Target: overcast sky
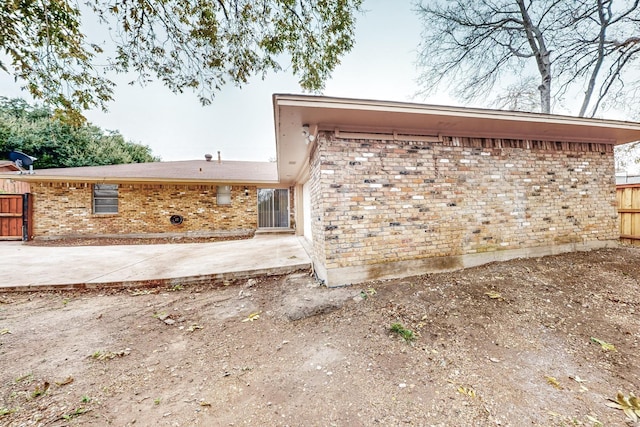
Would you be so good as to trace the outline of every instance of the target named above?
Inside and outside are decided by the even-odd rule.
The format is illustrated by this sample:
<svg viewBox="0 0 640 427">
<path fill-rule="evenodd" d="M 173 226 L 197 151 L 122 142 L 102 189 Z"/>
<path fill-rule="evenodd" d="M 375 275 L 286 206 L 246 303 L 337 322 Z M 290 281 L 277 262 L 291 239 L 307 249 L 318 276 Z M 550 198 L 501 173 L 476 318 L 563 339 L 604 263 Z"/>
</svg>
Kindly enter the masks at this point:
<svg viewBox="0 0 640 427">
<path fill-rule="evenodd" d="M 109 112 L 91 111 L 85 113 L 89 121 L 107 130 L 119 130 L 126 139 L 149 145 L 154 153 L 166 161 L 204 158 L 204 154 L 221 151 L 223 158 L 231 160 L 267 160 L 275 156 L 275 144 L 272 99 L 272 93 L 302 93 L 295 77 L 286 70 L 276 74 L 269 74 L 265 80 L 255 79 L 249 84 L 241 88 L 226 85 L 210 106 L 202 106 L 192 92 L 176 95 L 159 83 L 141 87 L 126 84 L 133 78 L 126 76 L 109 76 L 118 84 L 109 107 Z M 355 47 L 343 60 L 327 83 L 322 95 L 388 100 L 411 101 L 416 90 L 417 71 L 415 66 L 416 50 L 419 42 L 421 27 L 409 0 L 365 0 L 364 5 L 365 13 L 358 16 Z M 5 72 L 0 77 L 0 94 L 11 97 L 26 96 Z M 447 97 L 436 97 L 426 100 L 432 103 L 452 103 Z"/>
<path fill-rule="evenodd" d="M 263 161 L 275 157 L 275 144 L 272 99 L 272 93 L 302 93 L 295 77 L 286 70 L 276 74 L 269 74 L 265 80 L 256 79 L 242 88 L 225 86 L 210 106 L 202 106 L 193 92 L 175 95 L 159 82 L 143 87 L 126 84 L 134 77 L 118 75 L 109 76 L 117 83 L 113 100 L 109 105 L 109 112 L 91 111 L 85 113 L 89 121 L 106 130 L 118 130 L 129 140 L 147 145 L 164 161 L 196 159 L 204 158 L 204 154 L 221 151 L 223 159 Z M 357 17 L 356 44 L 352 51 L 343 58 L 322 94 L 332 96 L 456 105 L 455 101 L 445 95 L 436 95 L 429 98 L 416 98 L 418 70 L 415 65 L 417 48 L 420 41 L 421 25 L 410 0 L 364 0 L 365 13 Z M 0 94 L 9 97 L 26 97 L 8 74 L 0 72 Z"/>
</svg>

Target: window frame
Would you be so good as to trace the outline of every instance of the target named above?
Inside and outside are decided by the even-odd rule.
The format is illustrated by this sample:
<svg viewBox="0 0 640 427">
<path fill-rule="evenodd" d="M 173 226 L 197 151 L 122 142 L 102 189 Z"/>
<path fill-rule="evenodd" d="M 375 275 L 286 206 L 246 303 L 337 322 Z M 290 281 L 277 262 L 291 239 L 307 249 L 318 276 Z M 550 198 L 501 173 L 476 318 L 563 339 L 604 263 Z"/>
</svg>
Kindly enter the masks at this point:
<svg viewBox="0 0 640 427">
<path fill-rule="evenodd" d="M 92 188 L 92 204 L 93 214 L 98 215 L 113 215 L 119 213 L 119 184 L 95 183 Z M 114 203 L 101 203 L 105 201 L 110 201 Z"/>
<path fill-rule="evenodd" d="M 218 185 L 216 188 L 216 201 L 218 206 L 230 206 L 232 203 L 232 199 L 231 195 L 232 191 L 232 185 Z"/>
</svg>

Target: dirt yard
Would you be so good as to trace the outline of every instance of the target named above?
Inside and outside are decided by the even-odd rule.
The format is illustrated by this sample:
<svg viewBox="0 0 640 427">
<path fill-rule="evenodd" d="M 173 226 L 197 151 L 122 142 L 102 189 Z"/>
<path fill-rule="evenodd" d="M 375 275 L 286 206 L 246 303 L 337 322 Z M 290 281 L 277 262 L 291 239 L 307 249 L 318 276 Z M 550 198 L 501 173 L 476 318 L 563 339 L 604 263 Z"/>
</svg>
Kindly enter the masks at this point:
<svg viewBox="0 0 640 427">
<path fill-rule="evenodd" d="M 194 287 L 124 291 L 0 294 L 0 425 L 227 426 L 369 426 L 373 425 L 460 426 L 634 426 L 622 410 L 606 406 L 609 398 L 640 393 L 640 249 L 622 248 L 492 264 L 459 272 L 372 283 L 334 290 L 317 287 L 301 275 L 244 281 L 218 288 Z"/>
</svg>

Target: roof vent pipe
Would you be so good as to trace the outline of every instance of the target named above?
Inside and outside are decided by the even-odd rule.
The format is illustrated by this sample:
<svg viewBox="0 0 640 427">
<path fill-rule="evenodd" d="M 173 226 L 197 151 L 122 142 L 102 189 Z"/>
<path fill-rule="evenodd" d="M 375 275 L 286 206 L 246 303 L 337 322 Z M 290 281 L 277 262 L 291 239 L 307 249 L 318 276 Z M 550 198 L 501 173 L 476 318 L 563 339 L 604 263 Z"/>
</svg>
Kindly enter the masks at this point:
<svg viewBox="0 0 640 427">
<path fill-rule="evenodd" d="M 205 156 L 204 156 L 206 161 L 210 162 L 212 160 L 213 156 L 210 154 L 205 154 Z"/>
<path fill-rule="evenodd" d="M 219 151 L 217 152 L 218 156 L 218 162 L 220 165 L 221 161 L 221 152 Z"/>
</svg>

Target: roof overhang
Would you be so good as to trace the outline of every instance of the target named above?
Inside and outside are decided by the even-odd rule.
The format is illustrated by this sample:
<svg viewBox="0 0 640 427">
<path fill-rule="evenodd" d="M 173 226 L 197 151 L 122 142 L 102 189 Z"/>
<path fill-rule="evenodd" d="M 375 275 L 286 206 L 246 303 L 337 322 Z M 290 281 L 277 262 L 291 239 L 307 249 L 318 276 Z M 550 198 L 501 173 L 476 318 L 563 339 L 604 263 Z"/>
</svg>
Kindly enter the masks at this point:
<svg viewBox="0 0 640 427">
<path fill-rule="evenodd" d="M 19 173 L 0 173 L 0 179 L 11 179 L 16 181 L 31 182 L 50 182 L 65 183 L 69 182 L 78 183 L 86 183 L 93 184 L 97 183 L 130 184 L 145 184 L 152 185 L 156 184 L 177 185 L 210 185 L 214 184 L 229 185 L 235 184 L 240 185 L 271 186 L 279 184 L 278 180 L 258 181 L 249 179 L 245 180 L 241 180 L 209 179 L 205 180 L 185 179 L 152 178 L 132 177 L 119 177 L 115 176 L 95 177 L 72 176 L 58 175 L 47 175 Z"/>
<path fill-rule="evenodd" d="M 640 123 L 521 112 L 444 106 L 409 103 L 300 95 L 274 94 L 273 99 L 279 177 L 281 182 L 288 183 L 296 182 L 303 171 L 312 145 L 303 134 L 302 125 L 309 125 L 310 132 L 341 130 L 339 131 L 430 136 L 449 136 L 485 138 L 503 138 L 533 140 L 603 143 L 617 145 L 640 140 Z"/>
</svg>

